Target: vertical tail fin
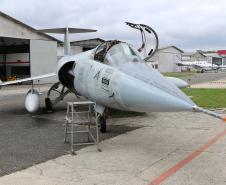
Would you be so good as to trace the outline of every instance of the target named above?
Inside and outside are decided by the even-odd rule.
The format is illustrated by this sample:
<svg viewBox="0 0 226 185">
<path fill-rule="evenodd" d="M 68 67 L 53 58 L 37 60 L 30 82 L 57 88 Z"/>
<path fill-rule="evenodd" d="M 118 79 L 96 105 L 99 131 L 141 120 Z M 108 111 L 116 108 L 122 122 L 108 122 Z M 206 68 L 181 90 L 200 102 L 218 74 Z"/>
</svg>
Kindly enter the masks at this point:
<svg viewBox="0 0 226 185">
<path fill-rule="evenodd" d="M 72 33 L 83 33 L 92 32 L 96 32 L 97 30 L 90 29 L 74 28 L 64 27 L 66 28 L 58 28 L 48 29 L 44 29 L 38 30 L 39 32 L 50 33 L 60 34 L 64 34 L 64 54 L 66 55 L 70 55 L 70 45 L 69 34 Z"/>
</svg>

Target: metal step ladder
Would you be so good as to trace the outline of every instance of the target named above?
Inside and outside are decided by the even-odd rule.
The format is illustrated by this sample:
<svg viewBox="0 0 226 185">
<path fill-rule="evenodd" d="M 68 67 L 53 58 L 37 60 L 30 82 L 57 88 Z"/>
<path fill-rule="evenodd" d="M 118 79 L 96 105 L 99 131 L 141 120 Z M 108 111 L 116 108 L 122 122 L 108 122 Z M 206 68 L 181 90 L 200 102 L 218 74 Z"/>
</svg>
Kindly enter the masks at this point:
<svg viewBox="0 0 226 185">
<path fill-rule="evenodd" d="M 94 102 L 88 101 L 82 101 L 80 102 L 68 102 L 67 105 L 67 111 L 65 119 L 66 120 L 65 127 L 65 131 L 64 142 L 66 143 L 70 143 L 71 147 L 71 154 L 76 154 L 74 150 L 74 146 L 85 145 L 96 144 L 98 152 L 99 151 L 101 151 L 99 147 L 99 137 L 98 120 L 97 113 L 94 108 L 96 104 Z M 82 139 L 84 140 L 84 137 L 80 137 L 78 138 L 79 135 L 84 136 L 86 136 L 86 141 L 77 141 Z"/>
</svg>

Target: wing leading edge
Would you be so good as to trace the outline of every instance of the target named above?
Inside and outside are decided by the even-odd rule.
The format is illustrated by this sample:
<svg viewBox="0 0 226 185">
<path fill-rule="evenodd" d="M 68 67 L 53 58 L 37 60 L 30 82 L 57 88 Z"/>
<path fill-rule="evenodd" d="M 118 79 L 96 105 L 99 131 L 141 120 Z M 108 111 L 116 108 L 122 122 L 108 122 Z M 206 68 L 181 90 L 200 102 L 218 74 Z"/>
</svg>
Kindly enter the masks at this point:
<svg viewBox="0 0 226 185">
<path fill-rule="evenodd" d="M 30 81 L 37 80 L 45 78 L 47 78 L 52 77 L 57 75 L 54 73 L 48 73 L 50 74 L 41 75 L 33 77 L 23 79 L 19 80 L 12 81 L 6 82 L 1 82 L 0 80 L 0 86 L 4 86 L 14 84 L 25 82 Z"/>
</svg>

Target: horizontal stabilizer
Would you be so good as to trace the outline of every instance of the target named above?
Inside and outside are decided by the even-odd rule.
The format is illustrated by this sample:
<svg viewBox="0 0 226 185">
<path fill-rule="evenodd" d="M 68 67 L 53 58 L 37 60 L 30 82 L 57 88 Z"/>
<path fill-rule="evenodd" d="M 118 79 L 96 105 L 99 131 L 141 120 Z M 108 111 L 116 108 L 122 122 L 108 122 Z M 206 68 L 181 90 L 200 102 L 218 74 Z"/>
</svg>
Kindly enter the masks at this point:
<svg viewBox="0 0 226 185">
<path fill-rule="evenodd" d="M 71 27 L 67 28 L 59 28 L 45 29 L 41 29 L 37 31 L 39 32 L 52 33 L 61 34 L 65 34 L 68 28 L 68 32 L 71 33 L 82 33 L 91 32 L 95 32 L 98 30 L 90 29 L 74 28 L 70 28 Z"/>
<path fill-rule="evenodd" d="M 83 33 L 92 32 L 96 32 L 97 30 L 90 29 L 76 28 L 66 27 L 64 28 L 59 28 L 45 29 L 36 30 L 39 32 L 51 33 L 60 34 L 64 34 L 64 54 L 66 55 L 70 55 L 70 42 L 68 36 L 69 38 L 69 34 L 74 33 Z"/>
</svg>

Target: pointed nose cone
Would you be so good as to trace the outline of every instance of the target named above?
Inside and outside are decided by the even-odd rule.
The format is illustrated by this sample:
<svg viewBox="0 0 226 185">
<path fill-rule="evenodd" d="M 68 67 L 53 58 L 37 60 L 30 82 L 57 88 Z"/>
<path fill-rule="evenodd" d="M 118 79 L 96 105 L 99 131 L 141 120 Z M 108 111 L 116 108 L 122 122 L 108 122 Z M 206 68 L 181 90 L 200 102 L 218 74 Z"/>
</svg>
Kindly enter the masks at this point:
<svg viewBox="0 0 226 185">
<path fill-rule="evenodd" d="M 124 106 L 134 111 L 145 112 L 149 111 L 152 112 L 161 112 L 182 111 L 188 111 L 192 110 L 193 105 L 188 103 L 187 102 L 173 96 L 157 88 L 134 78 L 132 78 L 128 76 L 124 76 L 119 80 L 121 81 L 119 89 L 120 89 L 120 96 Z"/>
<path fill-rule="evenodd" d="M 142 111 L 146 112 L 150 111 L 151 112 L 162 112 L 185 111 L 192 111 L 195 104 L 182 92 L 175 85 L 169 81 L 159 73 L 150 69 L 150 67 L 144 64 L 138 65 L 140 64 L 127 65 L 125 69 L 121 68 L 124 73 L 120 78 L 118 82 L 119 86 L 119 91 L 121 102 L 123 102 L 123 106 L 130 109 L 130 110 L 142 112 Z"/>
</svg>

